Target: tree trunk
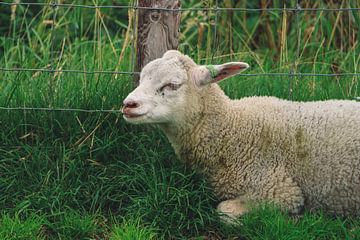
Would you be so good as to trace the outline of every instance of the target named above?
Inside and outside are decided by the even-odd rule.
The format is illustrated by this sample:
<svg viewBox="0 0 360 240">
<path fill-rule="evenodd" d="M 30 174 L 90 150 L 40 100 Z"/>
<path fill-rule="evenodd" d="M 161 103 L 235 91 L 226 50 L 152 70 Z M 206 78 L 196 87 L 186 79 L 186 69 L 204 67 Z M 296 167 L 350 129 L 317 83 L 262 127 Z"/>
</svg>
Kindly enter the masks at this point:
<svg viewBox="0 0 360 240">
<path fill-rule="evenodd" d="M 150 9 L 141 9 L 141 7 L 163 8 L 170 9 L 179 9 L 181 6 L 181 0 L 138 0 L 138 5 L 139 7 L 137 17 L 137 30 L 136 71 L 140 72 L 145 65 L 154 59 L 159 58 L 168 50 L 173 49 L 177 49 L 179 41 L 179 31 L 181 12 L 179 11 L 173 11 Z M 137 76 L 134 83 L 138 84 L 139 79 Z"/>
</svg>

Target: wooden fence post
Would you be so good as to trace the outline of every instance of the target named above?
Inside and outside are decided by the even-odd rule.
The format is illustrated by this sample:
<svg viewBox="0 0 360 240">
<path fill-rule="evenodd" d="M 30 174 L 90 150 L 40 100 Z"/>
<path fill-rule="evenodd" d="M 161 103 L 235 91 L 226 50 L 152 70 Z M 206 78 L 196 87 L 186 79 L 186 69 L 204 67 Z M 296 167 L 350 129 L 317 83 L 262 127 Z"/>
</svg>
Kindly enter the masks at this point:
<svg viewBox="0 0 360 240">
<path fill-rule="evenodd" d="M 173 11 L 150 9 L 142 9 L 141 7 L 161 8 L 170 9 L 180 9 L 181 5 L 181 0 L 139 0 L 137 5 L 139 8 L 137 14 L 137 31 L 136 54 L 136 71 L 140 71 L 146 64 L 155 59 L 161 57 L 168 50 L 173 49 L 177 49 L 179 41 L 179 32 L 181 13 L 180 11 Z M 135 77 L 135 82 L 137 86 L 139 77 Z"/>
</svg>

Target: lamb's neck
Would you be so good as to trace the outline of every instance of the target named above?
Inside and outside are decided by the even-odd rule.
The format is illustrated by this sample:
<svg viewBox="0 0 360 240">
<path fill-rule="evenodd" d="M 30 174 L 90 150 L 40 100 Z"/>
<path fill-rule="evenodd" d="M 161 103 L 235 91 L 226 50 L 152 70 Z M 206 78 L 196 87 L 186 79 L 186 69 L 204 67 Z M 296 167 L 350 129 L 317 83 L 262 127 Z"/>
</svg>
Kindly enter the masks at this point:
<svg viewBox="0 0 360 240">
<path fill-rule="evenodd" d="M 200 105 L 196 112 L 190 112 L 182 122 L 172 123 L 160 126 L 164 131 L 172 145 L 178 157 L 184 161 L 191 165 L 203 165 L 204 161 L 208 167 L 211 160 L 207 154 L 203 152 L 203 144 L 214 136 L 211 135 L 218 133 L 211 131 L 213 126 L 217 125 L 219 126 L 223 124 L 222 121 L 224 115 L 229 104 L 229 99 L 217 85 L 213 85 L 204 95 Z"/>
</svg>

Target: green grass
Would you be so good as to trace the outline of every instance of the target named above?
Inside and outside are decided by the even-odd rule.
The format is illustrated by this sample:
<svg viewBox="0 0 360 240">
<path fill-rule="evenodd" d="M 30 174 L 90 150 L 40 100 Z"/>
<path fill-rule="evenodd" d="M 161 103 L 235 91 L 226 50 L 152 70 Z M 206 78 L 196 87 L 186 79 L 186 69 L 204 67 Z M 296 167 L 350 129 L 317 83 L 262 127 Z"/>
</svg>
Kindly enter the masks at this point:
<svg viewBox="0 0 360 240">
<path fill-rule="evenodd" d="M 111 235 L 110 236 L 110 240 L 151 240 L 156 239 L 156 235 L 155 230 L 152 229 L 148 227 L 141 226 L 141 225 L 138 220 L 128 220 L 127 222 L 123 222 L 121 225 L 117 224 L 113 226 Z"/>
<path fill-rule="evenodd" d="M 271 205 L 258 207 L 254 211 L 240 219 L 241 228 L 237 227 L 233 228 L 227 227 L 229 232 L 233 232 L 234 234 L 239 234 L 246 239 L 300 239 L 359 239 L 359 222 L 354 220 L 348 219 L 330 218 L 321 213 L 306 213 L 300 218 L 293 218 L 282 212 Z"/>
<path fill-rule="evenodd" d="M 3 214 L 0 220 L 0 239 L 7 239 L 11 240 L 15 239 L 20 240 L 20 239 L 27 240 L 34 240 L 44 238 L 43 226 L 46 220 L 42 217 L 34 215 L 32 215 L 23 220 L 19 218 L 19 216 L 15 216 L 11 217 L 7 214 Z"/>
<path fill-rule="evenodd" d="M 69 112 L 19 111 L 0 110 L 0 210 L 0 239 L 229 239 L 360 239 L 360 220 L 332 218 L 322 213 L 307 214 L 296 220 L 272 207 L 260 207 L 250 214 L 241 218 L 238 226 L 227 226 L 221 223 L 215 211 L 217 201 L 208 182 L 201 175 L 178 160 L 166 138 L 158 129 L 148 126 L 134 126 L 125 123 L 120 114 Z M 213 44 L 215 12 L 184 12 L 182 19 L 180 49 L 201 63 L 216 63 L 239 60 L 247 62 L 252 66 L 247 73 L 305 72 L 310 73 L 350 73 L 359 72 L 360 61 L 359 30 L 360 22 L 359 11 L 346 12 L 303 12 L 299 14 L 299 28 L 294 27 L 294 13 L 219 13 L 215 49 Z M 52 9 L 18 7 L 14 20 L 10 20 L 11 8 L 0 6 L 0 66 L 7 68 L 19 67 L 40 68 L 75 69 L 87 71 L 106 70 L 132 71 L 133 67 L 132 50 L 132 28 L 127 32 L 127 10 L 103 9 L 101 13 L 91 9 L 58 9 L 56 26 L 52 35 L 52 26 L 43 24 L 44 20 L 52 19 Z M 133 88 L 132 76 L 105 74 L 27 72 L 0 72 L 0 107 L 41 107 L 97 109 L 120 109 L 122 101 Z M 293 77 L 286 76 L 239 76 L 220 83 L 226 93 L 233 98 L 257 95 L 271 95 L 301 101 L 331 99 L 350 99 L 360 95 L 359 76 L 326 77 L 312 76 Z M 356 1 L 333 3 L 303 1 L 304 7 L 359 7 Z M 224 7 L 259 7 L 251 1 L 224 1 Z M 188 1 L 183 7 L 213 6 L 214 1 Z M 112 4 L 112 0 L 94 1 L 99 4 Z M 301 35 L 298 55 L 297 28 Z M 283 7 L 277 0 L 271 7 Z M 91 0 L 82 2 L 86 4 L 95 4 Z"/>
</svg>

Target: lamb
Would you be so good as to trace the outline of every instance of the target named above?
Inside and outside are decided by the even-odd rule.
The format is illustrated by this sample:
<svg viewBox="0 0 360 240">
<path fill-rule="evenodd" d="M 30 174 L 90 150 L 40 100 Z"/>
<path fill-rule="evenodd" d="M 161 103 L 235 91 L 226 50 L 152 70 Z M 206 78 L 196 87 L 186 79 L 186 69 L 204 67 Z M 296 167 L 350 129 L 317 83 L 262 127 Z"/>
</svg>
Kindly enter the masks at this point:
<svg viewBox="0 0 360 240">
<path fill-rule="evenodd" d="M 299 214 L 304 209 L 311 210 L 322 210 L 332 215 L 347 216 L 360 216 L 360 103 L 347 100 L 335 100 L 312 102 L 294 102 L 271 97 L 251 97 L 234 100 L 229 99 L 216 83 L 248 68 L 248 64 L 241 62 L 232 62 L 220 65 L 208 66 L 197 65 L 192 59 L 174 50 L 165 53 L 162 58 L 154 60 L 145 66 L 141 73 L 139 86 L 125 98 L 122 111 L 125 120 L 133 124 L 151 123 L 160 127 L 167 136 L 179 158 L 189 164 L 198 168 L 210 181 L 219 200 L 218 211 L 233 219 L 249 211 L 252 202 L 273 202 L 292 214 Z"/>
</svg>

